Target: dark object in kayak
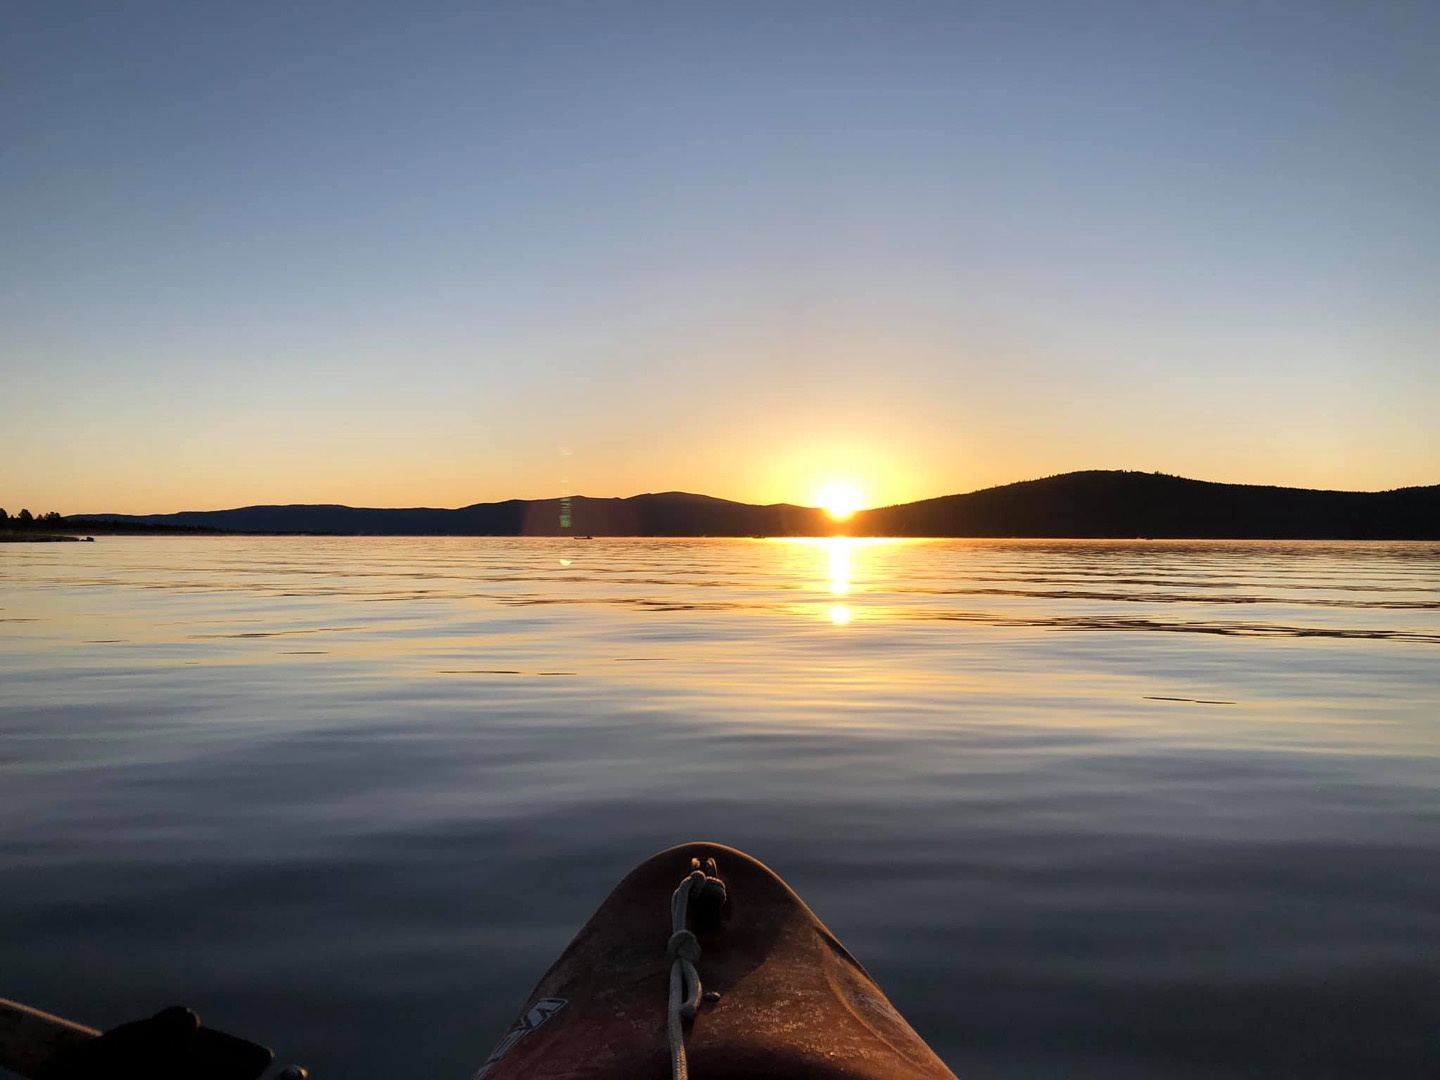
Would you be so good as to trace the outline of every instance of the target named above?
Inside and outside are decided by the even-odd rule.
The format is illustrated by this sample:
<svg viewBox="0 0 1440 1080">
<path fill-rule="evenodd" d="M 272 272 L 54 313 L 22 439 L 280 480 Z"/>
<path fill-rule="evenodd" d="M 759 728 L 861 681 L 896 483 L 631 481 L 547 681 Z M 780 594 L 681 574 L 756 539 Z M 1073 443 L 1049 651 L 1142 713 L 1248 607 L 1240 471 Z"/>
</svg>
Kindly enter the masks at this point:
<svg viewBox="0 0 1440 1080">
<path fill-rule="evenodd" d="M 671 1045 L 667 1033 L 673 955 L 690 956 L 685 933 L 672 934 L 672 895 L 691 893 L 688 920 L 680 897 L 679 927 L 693 932 L 700 986 L 692 989 L 699 1000 L 692 1019 L 683 1021 L 683 1064 L 692 1080 L 769 1077 L 791 1080 L 953 1080 L 953 1074 L 895 1010 L 876 983 L 776 873 L 740 851 L 716 844 L 690 843 L 661 852 L 638 866 L 616 887 L 534 989 L 516 1023 L 475 1075 L 474 1080 L 508 1080 L 543 1077 L 553 1080 L 661 1080 L 672 1076 Z"/>
<path fill-rule="evenodd" d="M 202 1026 L 194 1011 L 175 1005 L 151 1017 L 119 1026 L 90 1041 L 78 1044 L 43 1073 L 43 1080 L 113 1080 L 120 1077 L 143 1077 L 147 1080 L 189 1080 L 200 1076 L 208 1080 L 256 1080 L 274 1059 L 270 1049 L 232 1035 Z"/>
<path fill-rule="evenodd" d="M 176 1080 L 255 1080 L 273 1061 L 271 1050 L 246 1040 L 202 1025 L 191 1010 L 175 1005 L 148 1018 L 127 1023 L 103 1033 L 15 1002 L 0 999 L 0 1067 L 37 1080 Z M 304 1078 L 305 1070 L 292 1066 L 281 1077 Z"/>
</svg>

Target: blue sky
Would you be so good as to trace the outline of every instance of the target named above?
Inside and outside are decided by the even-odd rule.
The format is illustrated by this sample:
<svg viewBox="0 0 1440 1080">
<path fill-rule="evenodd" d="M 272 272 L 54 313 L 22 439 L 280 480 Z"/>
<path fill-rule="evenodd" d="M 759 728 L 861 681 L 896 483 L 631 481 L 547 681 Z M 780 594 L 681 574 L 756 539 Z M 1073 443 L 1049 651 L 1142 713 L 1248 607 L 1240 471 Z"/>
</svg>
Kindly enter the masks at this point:
<svg viewBox="0 0 1440 1080">
<path fill-rule="evenodd" d="M 138 512 L 290 501 L 449 505 L 503 498 L 684 489 L 751 501 L 807 501 L 827 481 L 857 482 L 871 503 L 897 502 L 1080 468 L 1150 468 L 1215 480 L 1371 489 L 1440 481 L 1440 64 L 1440 6 L 1419 4 L 177 4 L 10 4 L 0 39 L 0 372 L 3 376 L 0 506 Z"/>
</svg>

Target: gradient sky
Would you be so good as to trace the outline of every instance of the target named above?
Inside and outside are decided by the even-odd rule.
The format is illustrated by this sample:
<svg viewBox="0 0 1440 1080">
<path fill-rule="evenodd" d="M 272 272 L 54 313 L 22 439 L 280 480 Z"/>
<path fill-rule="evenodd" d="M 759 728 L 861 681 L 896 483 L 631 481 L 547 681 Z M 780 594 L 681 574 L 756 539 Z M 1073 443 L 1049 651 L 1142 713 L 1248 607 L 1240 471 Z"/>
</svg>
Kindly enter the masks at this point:
<svg viewBox="0 0 1440 1080">
<path fill-rule="evenodd" d="M 809 501 L 824 482 L 848 478 L 880 505 L 1083 468 L 1153 469 L 1212 480 L 1371 490 L 1440 481 L 1440 5 L 1429 3 L 656 3 L 42 3 L 7 3 L 0 24 L 0 506 L 71 512 L 156 512 L 274 502 L 455 506 L 510 497 L 690 490 L 748 501 Z"/>
</svg>

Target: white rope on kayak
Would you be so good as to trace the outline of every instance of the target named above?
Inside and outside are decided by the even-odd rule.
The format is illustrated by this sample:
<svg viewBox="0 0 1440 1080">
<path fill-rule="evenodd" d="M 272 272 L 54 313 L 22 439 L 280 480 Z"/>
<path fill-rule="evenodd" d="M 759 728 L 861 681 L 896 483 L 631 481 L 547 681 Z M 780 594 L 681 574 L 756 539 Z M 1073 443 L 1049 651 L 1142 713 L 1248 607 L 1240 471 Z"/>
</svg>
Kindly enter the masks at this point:
<svg viewBox="0 0 1440 1080">
<path fill-rule="evenodd" d="M 719 877 L 713 859 L 707 860 L 706 870 L 702 870 L 698 859 L 692 859 L 692 869 L 673 894 L 671 903 L 672 931 L 666 950 L 672 962 L 670 974 L 668 1015 L 668 1031 L 673 1080 L 688 1080 L 688 1065 L 684 1043 L 683 1021 L 694 1019 L 701 999 L 702 985 L 696 965 L 702 951 L 695 934 L 688 928 L 688 908 L 691 898 L 706 892 L 714 894 L 722 905 L 726 897 L 725 885 Z"/>
</svg>

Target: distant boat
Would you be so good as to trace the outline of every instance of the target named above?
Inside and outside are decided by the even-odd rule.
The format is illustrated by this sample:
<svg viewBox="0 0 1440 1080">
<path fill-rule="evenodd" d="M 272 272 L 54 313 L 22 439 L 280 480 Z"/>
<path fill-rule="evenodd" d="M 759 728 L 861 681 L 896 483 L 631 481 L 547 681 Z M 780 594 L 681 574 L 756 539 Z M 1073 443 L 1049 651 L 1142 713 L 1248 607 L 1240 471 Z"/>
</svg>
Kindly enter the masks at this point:
<svg viewBox="0 0 1440 1080">
<path fill-rule="evenodd" d="M 572 538 L 578 540 L 592 540 L 595 538 L 590 535 L 577 535 Z"/>
</svg>

